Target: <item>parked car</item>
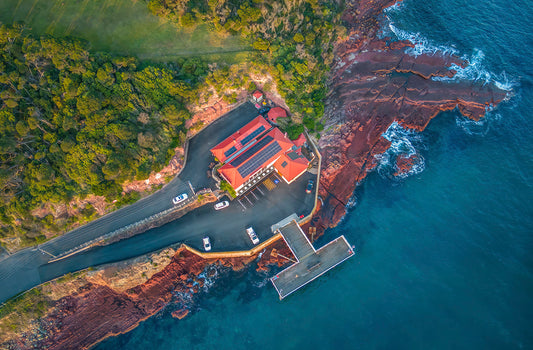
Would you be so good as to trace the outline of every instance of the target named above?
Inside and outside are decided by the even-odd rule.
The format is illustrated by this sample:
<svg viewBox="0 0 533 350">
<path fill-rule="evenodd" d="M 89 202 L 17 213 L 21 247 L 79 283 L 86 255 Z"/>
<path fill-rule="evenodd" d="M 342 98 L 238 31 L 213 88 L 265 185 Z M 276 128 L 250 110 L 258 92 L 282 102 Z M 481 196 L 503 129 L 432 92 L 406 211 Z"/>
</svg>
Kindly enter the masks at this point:
<svg viewBox="0 0 533 350">
<path fill-rule="evenodd" d="M 185 193 L 183 193 L 179 195 L 172 199 L 173 204 L 176 205 L 188 199 L 188 195 Z"/>
<path fill-rule="evenodd" d="M 203 241 L 203 245 L 204 249 L 206 252 L 211 250 L 211 246 L 210 239 L 207 235 L 206 237 L 204 237 L 202 241 Z"/>
<path fill-rule="evenodd" d="M 216 210 L 220 210 L 225 208 L 229 206 L 229 202 L 227 201 L 223 201 L 218 203 L 217 202 L 214 206 L 215 211 Z"/>
<path fill-rule="evenodd" d="M 306 193 L 310 194 L 312 192 L 314 184 L 313 180 L 309 180 L 306 188 Z"/>
<path fill-rule="evenodd" d="M 256 234 L 252 227 L 248 227 L 246 230 L 246 231 L 250 238 L 253 244 L 255 245 L 259 243 L 259 239 Z"/>
<path fill-rule="evenodd" d="M 264 114 L 267 113 L 270 109 L 270 107 L 266 106 L 261 108 L 260 109 L 258 113 L 260 114 Z"/>
</svg>

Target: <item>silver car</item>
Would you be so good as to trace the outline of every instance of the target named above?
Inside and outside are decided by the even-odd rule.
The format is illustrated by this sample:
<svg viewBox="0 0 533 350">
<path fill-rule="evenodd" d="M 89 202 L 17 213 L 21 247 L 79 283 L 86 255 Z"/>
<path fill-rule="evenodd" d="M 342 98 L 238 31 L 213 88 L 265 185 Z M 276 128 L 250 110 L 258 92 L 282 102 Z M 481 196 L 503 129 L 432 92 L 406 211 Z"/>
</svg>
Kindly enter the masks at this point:
<svg viewBox="0 0 533 350">
<path fill-rule="evenodd" d="M 172 199 L 173 204 L 176 205 L 188 199 L 188 197 L 187 193 L 183 193 L 179 195 Z"/>
<path fill-rule="evenodd" d="M 255 245 L 259 243 L 259 239 L 256 234 L 252 227 L 248 227 L 246 230 L 246 231 L 250 238 L 253 244 Z"/>
</svg>

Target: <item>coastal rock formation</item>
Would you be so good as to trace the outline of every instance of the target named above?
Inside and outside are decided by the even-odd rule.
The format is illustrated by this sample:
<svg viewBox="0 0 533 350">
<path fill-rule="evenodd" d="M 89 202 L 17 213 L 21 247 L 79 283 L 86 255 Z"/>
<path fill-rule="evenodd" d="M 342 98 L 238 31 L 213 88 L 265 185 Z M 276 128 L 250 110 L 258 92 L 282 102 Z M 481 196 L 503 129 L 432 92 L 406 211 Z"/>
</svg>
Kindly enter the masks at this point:
<svg viewBox="0 0 533 350">
<path fill-rule="evenodd" d="M 346 205 L 356 186 L 377 164 L 375 156 L 384 152 L 389 148 L 390 142 L 382 136 L 393 122 L 398 122 L 402 127 L 422 131 L 439 112 L 457 108 L 464 116 L 477 120 L 484 116 L 487 110 L 501 101 L 505 96 L 505 92 L 489 84 L 483 85 L 467 81 L 444 81 L 435 77 L 452 78 L 456 73 L 451 67 L 466 67 L 469 63 L 454 56 L 439 53 L 414 56 L 404 52 L 414 44 L 406 41 L 390 42 L 389 38 L 379 39 L 378 34 L 380 26 L 377 18 L 385 8 L 394 4 L 397 0 L 354 0 L 348 3 L 344 16 L 349 32 L 347 39 L 339 43 L 336 49 L 336 61 L 332 71 L 326 111 L 326 132 L 322 135 L 319 144 L 323 154 L 323 163 L 319 193 L 324 204 L 312 221 L 320 231 L 333 226 L 345 215 Z M 398 157 L 397 174 L 405 174 L 414 163 L 415 159 Z"/>
<path fill-rule="evenodd" d="M 217 266 L 226 266 L 236 271 L 243 269 L 256 259 L 259 271 L 267 271 L 271 265 L 282 266 L 288 262 L 287 257 L 294 259 L 289 249 L 282 240 L 278 240 L 259 254 L 248 257 L 221 259 L 205 259 L 183 248 L 174 252 L 171 248 L 142 260 L 169 262 L 162 269 L 140 284 L 135 284 L 132 273 L 140 268 L 145 271 L 143 262 L 112 264 L 82 278 L 78 278 L 66 285 L 56 284 L 51 289 L 47 287 L 46 293 L 62 295 L 42 318 L 33 321 L 33 328 L 27 330 L 18 337 L 0 345 L 1 348 L 20 349 L 44 348 L 49 349 L 86 349 L 108 337 L 117 335 L 133 329 L 142 321 L 167 307 L 176 309 L 170 314 L 180 320 L 189 314 L 194 294 L 199 292 L 204 284 L 204 279 L 213 277 L 210 268 Z M 175 254 L 166 258 L 169 253 Z"/>
</svg>

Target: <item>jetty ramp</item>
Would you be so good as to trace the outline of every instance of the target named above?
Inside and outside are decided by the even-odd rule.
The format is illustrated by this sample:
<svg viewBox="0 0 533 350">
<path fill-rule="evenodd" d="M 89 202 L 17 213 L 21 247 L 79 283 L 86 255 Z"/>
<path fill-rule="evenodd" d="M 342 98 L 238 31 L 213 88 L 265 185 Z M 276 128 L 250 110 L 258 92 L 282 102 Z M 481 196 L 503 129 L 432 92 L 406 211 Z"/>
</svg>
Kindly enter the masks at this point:
<svg viewBox="0 0 533 350">
<path fill-rule="evenodd" d="M 340 236 L 316 251 L 313 246 L 295 219 L 278 230 L 298 261 L 270 279 L 279 295 L 281 300 L 307 284 L 354 255 L 354 251 L 347 241 L 344 236 Z"/>
</svg>

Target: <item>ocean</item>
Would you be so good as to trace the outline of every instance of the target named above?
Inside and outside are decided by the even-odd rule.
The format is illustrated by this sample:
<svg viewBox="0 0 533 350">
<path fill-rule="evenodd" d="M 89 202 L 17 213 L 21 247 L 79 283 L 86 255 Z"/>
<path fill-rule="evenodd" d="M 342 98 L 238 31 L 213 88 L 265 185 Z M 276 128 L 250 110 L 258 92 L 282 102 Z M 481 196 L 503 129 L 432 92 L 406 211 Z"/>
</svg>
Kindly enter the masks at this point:
<svg viewBox="0 0 533 350">
<path fill-rule="evenodd" d="M 385 161 L 354 193 L 355 204 L 338 227 L 330 230 L 317 242 L 319 246 L 343 233 L 355 247 L 358 255 L 281 302 L 266 276 L 256 273 L 253 267 L 241 273 L 223 271 L 206 293 L 199 295 L 188 317 L 182 320 L 173 319 L 168 309 L 145 321 L 132 332 L 105 340 L 96 349 L 474 349 L 533 349 L 533 343 L 533 185 L 533 140 L 531 136 L 533 101 L 533 2 L 517 0 L 428 0 L 422 1 L 407 0 L 387 11 L 383 19 L 383 33 L 401 39 L 409 38 L 418 44 L 411 54 L 443 49 L 468 59 L 472 66 L 459 72 L 459 78 L 491 83 L 510 89 L 509 98 L 479 122 L 466 121 L 457 111 L 442 113 L 420 135 L 398 130 L 391 133 L 397 143 L 417 151 L 424 159 L 410 176 L 400 179 L 391 178 Z"/>
</svg>

